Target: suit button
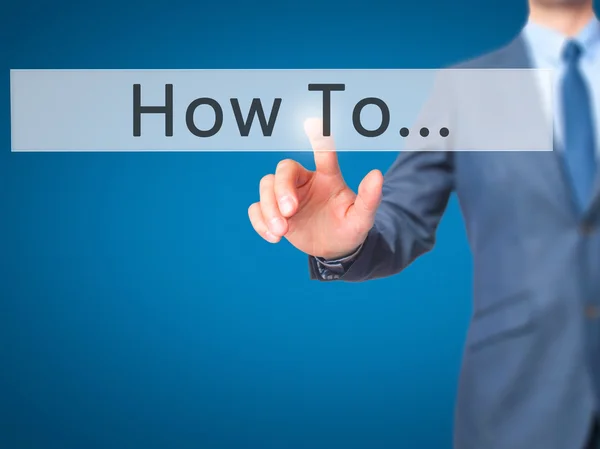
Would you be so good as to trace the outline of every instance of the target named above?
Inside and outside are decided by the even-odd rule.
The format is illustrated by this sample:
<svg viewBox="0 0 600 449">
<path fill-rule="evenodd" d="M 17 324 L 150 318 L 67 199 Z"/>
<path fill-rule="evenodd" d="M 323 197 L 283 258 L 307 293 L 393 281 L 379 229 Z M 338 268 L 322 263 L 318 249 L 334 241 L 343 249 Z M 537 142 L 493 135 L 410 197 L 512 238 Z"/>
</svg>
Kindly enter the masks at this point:
<svg viewBox="0 0 600 449">
<path fill-rule="evenodd" d="M 585 309 L 585 314 L 588 319 L 595 319 L 600 318 L 600 307 L 595 305 L 587 305 Z"/>
</svg>

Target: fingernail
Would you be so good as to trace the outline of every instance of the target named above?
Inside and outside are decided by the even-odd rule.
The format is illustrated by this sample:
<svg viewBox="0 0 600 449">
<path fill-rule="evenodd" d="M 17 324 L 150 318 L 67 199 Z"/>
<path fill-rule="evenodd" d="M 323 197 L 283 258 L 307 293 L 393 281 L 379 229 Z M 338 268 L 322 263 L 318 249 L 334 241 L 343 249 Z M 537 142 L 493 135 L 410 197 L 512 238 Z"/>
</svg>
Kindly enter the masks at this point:
<svg viewBox="0 0 600 449">
<path fill-rule="evenodd" d="M 272 234 L 272 233 L 268 231 L 267 230 L 265 234 L 267 238 L 271 243 L 277 243 L 279 239 L 279 238 Z"/>
<path fill-rule="evenodd" d="M 285 223 L 282 218 L 276 217 L 270 221 L 270 225 L 269 227 L 272 233 L 276 235 L 283 235 L 285 231 Z"/>
<path fill-rule="evenodd" d="M 280 199 L 279 204 L 281 213 L 285 215 L 289 215 L 293 212 L 294 204 L 293 199 L 289 196 L 285 196 Z"/>
</svg>

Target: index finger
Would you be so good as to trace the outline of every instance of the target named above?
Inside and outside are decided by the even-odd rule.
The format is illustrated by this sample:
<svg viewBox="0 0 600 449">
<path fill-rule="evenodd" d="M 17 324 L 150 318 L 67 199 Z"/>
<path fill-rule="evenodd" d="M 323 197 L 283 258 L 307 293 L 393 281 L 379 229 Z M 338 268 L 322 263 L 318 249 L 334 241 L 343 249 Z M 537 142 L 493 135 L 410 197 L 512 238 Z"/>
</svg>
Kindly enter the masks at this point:
<svg viewBox="0 0 600 449">
<path fill-rule="evenodd" d="M 340 173 L 339 165 L 335 148 L 335 144 L 333 136 L 323 136 L 323 120 L 316 118 L 310 118 L 304 123 L 305 132 L 311 144 L 314 154 L 315 162 L 317 171 L 329 175 L 336 175 Z"/>
</svg>

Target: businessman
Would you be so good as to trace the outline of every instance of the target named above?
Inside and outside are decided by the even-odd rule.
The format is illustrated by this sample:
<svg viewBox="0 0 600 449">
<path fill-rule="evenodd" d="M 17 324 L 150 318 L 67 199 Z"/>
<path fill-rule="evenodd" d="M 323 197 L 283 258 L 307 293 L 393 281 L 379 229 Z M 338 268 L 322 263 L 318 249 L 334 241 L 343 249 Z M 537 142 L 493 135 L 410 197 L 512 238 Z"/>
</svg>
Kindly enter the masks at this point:
<svg viewBox="0 0 600 449">
<path fill-rule="evenodd" d="M 591 0 L 530 0 L 530 16 L 522 32 L 508 46 L 462 65 L 474 68 L 551 68 L 556 78 L 554 93 L 555 146 L 552 152 L 402 152 L 384 178 L 379 171 L 371 171 L 362 181 L 356 194 L 346 186 L 338 165 L 332 137 L 322 137 L 319 121 L 307 122 L 306 130 L 314 151 L 316 170 L 310 172 L 293 160 L 285 160 L 260 181 L 260 201 L 249 207 L 249 218 L 256 232 L 273 244 L 284 238 L 309 256 L 310 276 L 319 280 L 362 281 L 397 274 L 418 257 L 433 248 L 436 229 L 452 192 L 458 195 L 474 259 L 474 310 L 466 342 L 455 419 L 455 448 L 461 449 L 600 449 L 597 418 L 600 407 L 600 170 L 596 169 L 600 151 L 600 27 Z"/>
</svg>

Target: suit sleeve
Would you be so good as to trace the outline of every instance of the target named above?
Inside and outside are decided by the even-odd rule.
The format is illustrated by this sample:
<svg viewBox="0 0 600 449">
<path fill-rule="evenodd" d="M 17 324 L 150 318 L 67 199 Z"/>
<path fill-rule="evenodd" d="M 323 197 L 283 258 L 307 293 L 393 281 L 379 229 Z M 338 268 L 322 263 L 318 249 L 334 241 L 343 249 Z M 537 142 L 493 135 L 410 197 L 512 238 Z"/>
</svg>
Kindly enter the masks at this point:
<svg viewBox="0 0 600 449">
<path fill-rule="evenodd" d="M 382 201 L 377 211 L 374 225 L 359 251 L 340 264 L 335 265 L 309 256 L 309 269 L 311 279 L 326 281 L 337 280 L 355 282 L 391 276 L 400 272 L 417 258 L 433 248 L 438 225 L 448 203 L 449 197 L 454 187 L 453 153 L 445 151 L 402 152 L 384 177 Z"/>
</svg>

